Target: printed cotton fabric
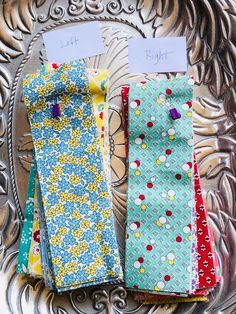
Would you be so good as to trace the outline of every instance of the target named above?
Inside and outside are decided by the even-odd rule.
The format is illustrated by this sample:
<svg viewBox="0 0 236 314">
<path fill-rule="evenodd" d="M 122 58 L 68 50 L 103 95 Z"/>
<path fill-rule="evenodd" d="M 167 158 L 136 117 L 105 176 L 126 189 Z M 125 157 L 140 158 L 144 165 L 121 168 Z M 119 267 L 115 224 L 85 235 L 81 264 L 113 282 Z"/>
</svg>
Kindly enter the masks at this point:
<svg viewBox="0 0 236 314">
<path fill-rule="evenodd" d="M 31 242 L 29 250 L 28 263 L 28 273 L 36 277 L 42 277 L 43 273 L 42 272 L 42 267 L 40 249 L 40 236 L 39 211 L 38 196 L 38 192 L 36 188 L 34 188 L 35 190 L 34 203 L 34 212 L 32 229 Z M 34 186 L 35 184 L 35 179 L 34 181 Z"/>
<path fill-rule="evenodd" d="M 109 146 L 108 121 L 108 110 L 107 106 L 106 97 L 108 89 L 108 70 L 104 69 L 88 69 L 89 77 L 89 84 L 96 120 L 101 150 L 104 160 L 104 169 L 107 175 L 108 184 L 110 181 L 110 170 L 109 153 L 110 155 Z M 28 257 L 28 260 L 25 260 L 25 265 L 24 269 L 18 267 L 20 272 L 25 272 L 37 277 L 43 276 L 42 269 L 40 246 L 40 232 L 39 223 L 38 202 L 37 195 L 34 199 L 34 215 L 30 216 L 33 220 L 29 222 L 29 214 L 26 224 L 27 226 L 32 226 L 32 233 L 30 228 L 28 232 L 28 239 L 32 238 L 30 246 L 27 246 L 30 252 L 24 252 L 24 255 Z M 47 64 L 41 68 L 41 73 L 45 75 L 46 72 L 50 72 L 54 71 L 60 66 L 55 64 Z M 36 176 L 31 180 L 36 184 Z M 34 159 L 33 157 L 32 167 L 34 167 Z M 22 237 L 20 241 L 24 241 L 24 237 Z M 26 246 L 21 246 L 20 249 L 22 249 Z M 44 251 L 44 256 L 48 253 Z M 48 268 L 45 264 L 43 268 Z M 109 183 L 108 188 L 110 189 Z M 37 190 L 33 187 L 35 191 Z M 33 210 L 33 207 L 30 208 Z"/>
<path fill-rule="evenodd" d="M 126 283 L 128 287 L 148 291 L 170 293 L 191 293 L 196 284 L 196 278 L 193 274 L 193 261 L 192 252 L 195 235 L 191 228 L 194 221 L 193 208 L 194 202 L 192 172 L 193 158 L 193 146 L 192 112 L 191 105 L 193 80 L 187 77 L 182 77 L 164 81 L 141 83 L 132 83 L 129 95 L 129 162 L 127 224 L 126 257 Z M 177 120 L 172 120 L 168 110 L 174 107 L 181 113 L 181 118 Z"/>
<path fill-rule="evenodd" d="M 36 154 L 36 159 L 46 225 L 46 235 L 49 246 L 56 289 L 60 291 L 77 288 L 81 286 L 90 285 L 112 281 L 122 276 L 118 251 L 114 230 L 110 199 L 103 169 L 103 163 L 97 136 L 97 130 L 89 87 L 87 72 L 84 65 L 78 62 L 60 66 L 55 72 L 50 73 L 29 75 L 24 81 L 24 93 L 29 115 Z M 61 105 L 62 116 L 57 120 L 52 118 L 52 105 L 57 102 Z"/>
<path fill-rule="evenodd" d="M 194 156 L 194 182 L 195 204 L 194 212 L 193 213 L 196 218 L 195 222 L 196 226 L 195 227 L 197 234 L 196 249 L 194 253 L 199 258 L 194 258 L 197 262 L 198 281 L 196 283 L 196 288 L 197 290 L 187 297 L 180 297 L 181 294 L 176 294 L 176 297 L 168 295 L 160 295 L 141 292 L 135 292 L 135 299 L 145 303 L 159 304 L 164 303 L 170 303 L 202 301 L 207 301 L 206 297 L 219 279 L 217 275 L 217 259 L 216 254 L 214 251 L 214 240 L 211 234 L 207 219 L 207 210 L 203 201 L 201 184 L 195 154 Z M 128 143 L 128 109 L 129 87 L 125 85 L 122 89 L 122 111 L 124 123 L 124 131 L 126 135 L 126 142 Z M 128 157 L 128 145 L 126 146 L 126 153 Z M 188 105 L 191 105 L 189 101 Z"/>
<path fill-rule="evenodd" d="M 197 222 L 196 226 L 197 232 L 197 247 L 198 265 L 198 269 L 199 279 L 197 285 L 197 289 L 192 295 L 187 298 L 178 298 L 179 302 L 190 302 L 191 299 L 194 303 L 196 296 L 198 301 L 203 301 L 207 300 L 200 298 L 209 294 L 210 289 L 214 288 L 217 282 L 217 269 L 216 254 L 214 251 L 212 243 L 213 239 L 210 235 L 210 228 L 208 224 L 205 205 L 203 200 L 199 174 L 195 155 L 194 158 L 194 181 L 195 203 Z M 161 296 L 148 293 L 139 292 L 135 292 L 135 299 L 141 301 L 160 304 L 161 300 L 166 298 L 166 296 Z M 167 302 L 174 302 L 177 298 L 169 298 Z"/>
<path fill-rule="evenodd" d="M 214 239 L 213 234 L 211 228 L 208 223 L 208 212 L 202 194 L 202 189 L 201 182 L 199 174 L 198 167 L 196 160 L 196 156 L 194 156 L 194 176 L 195 198 L 195 202 L 197 217 L 196 223 L 197 223 L 198 250 L 198 268 L 199 276 L 198 289 L 209 289 L 215 287 L 215 286 L 219 280 L 217 273 L 218 263 L 218 258 L 216 253 L 214 250 Z"/>
<path fill-rule="evenodd" d="M 30 171 L 28 186 L 27 199 L 25 209 L 25 217 L 21 238 L 18 256 L 18 263 L 16 269 L 17 273 L 29 273 L 28 264 L 28 259 L 29 251 L 31 243 L 32 228 L 33 224 L 34 206 L 35 188 L 34 181 L 36 170 L 34 165 L 32 165 Z"/>
</svg>

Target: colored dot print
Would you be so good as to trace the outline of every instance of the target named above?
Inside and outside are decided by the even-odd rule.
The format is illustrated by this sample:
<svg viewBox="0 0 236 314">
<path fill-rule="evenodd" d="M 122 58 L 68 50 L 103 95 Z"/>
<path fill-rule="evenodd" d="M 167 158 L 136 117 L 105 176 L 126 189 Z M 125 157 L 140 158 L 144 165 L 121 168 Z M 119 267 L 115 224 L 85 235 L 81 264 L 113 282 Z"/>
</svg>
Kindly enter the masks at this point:
<svg viewBox="0 0 236 314">
<path fill-rule="evenodd" d="M 164 162 L 166 161 L 166 156 L 162 155 L 160 155 L 158 159 L 156 161 L 157 164 L 160 165 Z"/>
<path fill-rule="evenodd" d="M 140 228 L 140 223 L 138 222 L 133 222 L 135 223 L 131 223 L 130 228 L 132 231 L 137 230 L 135 229 Z"/>
<path fill-rule="evenodd" d="M 140 162 L 137 158 L 135 161 L 130 163 L 130 168 L 136 171 L 134 173 L 136 176 L 140 176 L 141 174 L 141 173 L 139 169 L 140 165 Z"/>
<path fill-rule="evenodd" d="M 167 256 L 163 256 L 161 257 L 161 261 L 164 263 L 168 263 L 170 265 L 174 265 L 175 256 L 174 254 L 170 252 L 170 253 L 167 254 Z"/>
<path fill-rule="evenodd" d="M 138 259 L 139 263 L 143 263 L 144 262 L 144 258 L 143 257 L 139 257 Z"/>
<path fill-rule="evenodd" d="M 166 95 L 162 94 L 160 94 L 156 101 L 157 104 L 162 104 L 166 99 Z"/>
<path fill-rule="evenodd" d="M 176 238 L 176 242 L 182 242 L 182 237 L 181 236 L 177 236 Z"/>
<path fill-rule="evenodd" d="M 131 232 L 129 228 L 130 237 L 126 247 L 126 282 L 128 286 L 138 285 L 140 290 L 159 291 L 185 292 L 191 289 L 192 275 L 187 272 L 187 266 L 192 264 L 191 253 L 192 247 L 190 237 L 192 233 L 189 225 L 192 215 L 192 208 L 190 202 L 193 198 L 191 178 L 187 179 L 192 170 L 189 164 L 192 160 L 193 148 L 191 117 L 186 116 L 191 110 L 191 93 L 185 77 L 183 84 L 175 85 L 178 81 L 182 82 L 182 78 L 175 78 L 171 81 L 159 82 L 148 82 L 144 84 L 146 89 L 142 89 L 142 84 L 131 83 L 129 98 L 130 102 L 140 99 L 141 104 L 133 109 L 129 106 L 129 131 L 131 135 L 129 151 L 130 156 L 129 186 L 127 206 L 128 218 L 133 224 L 136 219 L 142 225 Z M 181 115 L 181 119 L 171 120 L 169 113 L 169 108 L 177 108 Z M 134 236 L 137 231 L 141 234 L 139 240 Z M 141 111 L 139 118 L 135 114 L 136 109 Z M 186 172 L 182 167 L 188 163 L 188 169 Z M 135 164 L 136 159 L 140 161 L 140 165 Z M 179 266 L 183 264 L 183 269 Z"/>
<path fill-rule="evenodd" d="M 175 130 L 172 128 L 171 128 L 166 132 L 168 133 L 168 137 L 170 140 L 174 140 L 175 138 Z"/>
<path fill-rule="evenodd" d="M 142 133 L 138 136 L 140 137 L 135 138 L 135 141 L 134 141 L 136 145 L 140 145 L 142 149 L 146 149 L 147 148 L 147 144 L 142 141 L 145 139 L 145 134 Z"/>
<path fill-rule="evenodd" d="M 130 164 L 130 168 L 133 169 L 137 169 L 140 165 L 140 161 L 138 160 L 136 160 Z"/>
<path fill-rule="evenodd" d="M 140 107 L 140 100 L 137 100 L 130 102 L 130 107 L 134 109 L 138 107 L 139 105 Z"/>
<path fill-rule="evenodd" d="M 173 264 L 175 257 L 173 253 L 168 253 L 167 256 L 168 262 L 169 264 Z"/>
<path fill-rule="evenodd" d="M 147 207 L 147 205 L 143 204 L 141 206 L 141 210 L 144 211 L 146 211 Z"/>
<path fill-rule="evenodd" d="M 152 245 L 147 245 L 146 247 L 147 251 L 152 251 L 153 247 Z"/>
<path fill-rule="evenodd" d="M 169 199 L 170 201 L 174 201 L 175 197 L 175 193 L 176 194 L 174 190 L 169 190 L 168 193 Z"/>
<path fill-rule="evenodd" d="M 176 174 L 175 176 L 176 180 L 181 180 L 182 177 L 181 174 Z"/>
<path fill-rule="evenodd" d="M 140 170 L 136 170 L 135 173 L 136 176 L 140 176 L 141 174 Z"/>
<path fill-rule="evenodd" d="M 165 286 L 164 282 L 160 281 L 159 281 L 155 287 L 154 289 L 157 291 L 161 291 Z"/>
<path fill-rule="evenodd" d="M 182 167 L 183 171 L 186 172 L 187 176 L 190 178 L 192 178 L 192 162 L 188 162 L 182 165 Z"/>
<path fill-rule="evenodd" d="M 170 281 L 171 277 L 168 275 L 167 274 L 164 278 L 165 281 Z"/>
<path fill-rule="evenodd" d="M 156 221 L 156 225 L 159 227 L 163 227 L 163 225 L 165 225 L 167 221 L 168 220 L 164 217 L 163 216 L 159 217 L 160 218 Z"/>
</svg>

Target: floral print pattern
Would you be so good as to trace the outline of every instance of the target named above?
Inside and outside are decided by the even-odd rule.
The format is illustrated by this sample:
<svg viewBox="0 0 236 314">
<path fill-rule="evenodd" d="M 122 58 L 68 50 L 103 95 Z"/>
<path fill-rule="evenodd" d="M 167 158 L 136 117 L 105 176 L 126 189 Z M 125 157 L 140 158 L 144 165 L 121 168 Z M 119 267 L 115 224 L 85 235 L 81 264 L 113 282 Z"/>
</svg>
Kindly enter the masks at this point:
<svg viewBox="0 0 236 314">
<path fill-rule="evenodd" d="M 41 255 L 40 250 L 40 234 L 39 217 L 39 213 L 38 194 L 37 190 L 35 187 L 34 208 L 34 212 L 33 221 L 32 232 L 30 248 L 29 250 L 28 263 L 29 274 L 30 274 L 36 277 L 42 277 L 43 274 L 42 271 Z M 34 181 L 34 186 L 35 184 L 35 179 Z"/>
<path fill-rule="evenodd" d="M 92 285 L 104 282 L 109 282 L 122 276 L 116 238 L 114 233 L 113 218 L 107 184 L 104 174 L 102 158 L 97 137 L 97 130 L 89 88 L 87 72 L 84 65 L 78 62 L 60 66 L 55 72 L 35 75 L 28 75 L 24 81 L 24 97 L 28 110 L 36 154 L 36 159 L 39 178 L 48 239 L 52 261 L 55 284 L 58 291 L 73 289 L 87 284 Z M 62 114 L 58 120 L 52 118 L 52 106 L 56 101 L 60 104 Z M 84 261 L 90 252 L 89 248 L 97 243 L 96 249 L 87 265 Z M 106 231 L 110 231 L 110 238 L 106 237 Z M 67 188 L 61 188 L 62 181 Z M 92 183 L 86 178 L 93 177 Z M 88 234 L 88 230 L 92 231 L 89 238 Z"/>
<path fill-rule="evenodd" d="M 89 83 L 96 120 L 99 136 L 100 141 L 100 145 L 104 160 L 104 167 L 106 171 L 108 177 L 110 173 L 109 170 L 109 151 L 108 124 L 108 116 L 106 98 L 108 87 L 108 71 L 104 69 L 98 69 L 96 70 L 88 69 L 89 77 Z M 34 209 L 33 226 L 31 236 L 31 243 L 28 255 L 28 273 L 38 277 L 42 276 L 42 268 L 40 242 L 39 214 L 38 201 L 37 196 L 36 194 L 34 201 Z M 41 72 L 45 73 L 45 71 L 53 71 L 53 69 L 57 69 L 60 65 L 52 64 L 48 64 L 42 67 Z M 61 182 L 61 187 L 66 190 L 69 184 L 65 184 L 65 182 Z M 73 176 L 72 184 L 77 182 L 76 176 Z M 93 248 L 97 248 L 97 246 L 91 246 L 91 252 L 94 252 Z M 43 256 L 47 255 L 47 250 L 43 250 Z M 92 181 L 94 180 L 94 176 L 87 178 Z M 34 181 L 37 186 L 37 178 L 34 177 Z M 46 244 L 41 244 L 42 248 L 45 248 Z M 44 268 L 47 268 L 45 260 L 44 262 Z M 93 213 L 98 217 L 101 216 L 97 213 Z M 79 215 L 75 215 L 74 219 L 75 218 L 79 218 Z M 34 167 L 34 161 L 33 159 L 32 167 Z M 51 188 L 51 192 L 55 190 L 54 188 Z M 54 285 L 50 282 L 50 286 Z M 35 189 L 36 193 L 38 191 Z"/>
</svg>

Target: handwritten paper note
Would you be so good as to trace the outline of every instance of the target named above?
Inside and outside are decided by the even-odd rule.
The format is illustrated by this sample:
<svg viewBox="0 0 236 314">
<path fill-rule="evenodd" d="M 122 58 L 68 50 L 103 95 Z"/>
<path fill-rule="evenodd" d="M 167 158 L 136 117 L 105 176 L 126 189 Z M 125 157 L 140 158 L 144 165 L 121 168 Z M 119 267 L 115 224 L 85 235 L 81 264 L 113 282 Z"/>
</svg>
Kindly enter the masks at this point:
<svg viewBox="0 0 236 314">
<path fill-rule="evenodd" d="M 100 29 L 98 21 L 94 21 L 79 25 L 60 29 L 48 32 L 43 34 L 43 38 L 45 45 L 47 56 L 49 62 L 62 63 L 68 62 L 80 59 L 97 55 L 104 53 L 104 47 Z"/>
<path fill-rule="evenodd" d="M 167 72 L 183 72 L 187 71 L 187 62 L 186 41 L 186 37 L 167 37 L 163 38 L 155 38 L 141 39 L 133 38 L 128 41 L 129 63 L 129 73 L 138 72 L 149 73 L 160 72 L 162 73 Z"/>
</svg>

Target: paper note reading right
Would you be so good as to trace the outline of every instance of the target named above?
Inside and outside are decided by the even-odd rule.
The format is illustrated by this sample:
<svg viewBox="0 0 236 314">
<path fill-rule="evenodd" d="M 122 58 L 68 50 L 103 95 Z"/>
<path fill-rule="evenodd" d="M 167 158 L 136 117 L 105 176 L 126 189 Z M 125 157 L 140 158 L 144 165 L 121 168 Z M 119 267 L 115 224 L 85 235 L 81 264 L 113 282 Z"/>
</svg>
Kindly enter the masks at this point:
<svg viewBox="0 0 236 314">
<path fill-rule="evenodd" d="M 187 62 L 186 41 L 186 37 L 166 37 L 164 38 L 155 38 L 141 39 L 133 38 L 128 41 L 129 59 L 129 72 L 132 73 L 142 72 L 145 73 L 152 73 L 159 72 L 163 73 L 168 72 L 183 72 L 187 71 Z"/>
</svg>

